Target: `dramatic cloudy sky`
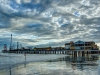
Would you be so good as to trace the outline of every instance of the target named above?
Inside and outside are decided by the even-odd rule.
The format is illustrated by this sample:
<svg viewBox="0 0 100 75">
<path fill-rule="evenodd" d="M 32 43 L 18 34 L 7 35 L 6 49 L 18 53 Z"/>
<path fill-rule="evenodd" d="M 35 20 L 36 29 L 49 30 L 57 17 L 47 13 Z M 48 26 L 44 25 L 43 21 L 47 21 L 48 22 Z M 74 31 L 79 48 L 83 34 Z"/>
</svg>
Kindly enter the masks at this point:
<svg viewBox="0 0 100 75">
<path fill-rule="evenodd" d="M 13 36 L 13 44 L 16 44 L 17 41 L 24 46 L 34 46 L 38 47 L 51 46 L 64 46 L 65 43 L 73 40 L 74 41 L 80 40 L 91 41 L 95 41 L 99 46 L 100 40 L 100 0 L 0 0 L 0 48 L 2 49 L 4 44 L 8 44 L 7 45 L 9 48 L 10 38 L 11 33 Z"/>
</svg>

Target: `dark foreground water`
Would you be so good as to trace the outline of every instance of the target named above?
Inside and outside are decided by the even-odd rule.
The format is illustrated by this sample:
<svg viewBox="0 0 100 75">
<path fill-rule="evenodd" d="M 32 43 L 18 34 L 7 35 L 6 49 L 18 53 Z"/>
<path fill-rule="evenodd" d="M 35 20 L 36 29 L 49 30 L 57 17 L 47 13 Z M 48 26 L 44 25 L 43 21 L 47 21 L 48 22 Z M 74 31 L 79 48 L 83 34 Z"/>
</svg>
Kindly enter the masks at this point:
<svg viewBox="0 0 100 75">
<path fill-rule="evenodd" d="M 11 75 L 100 75 L 100 56 L 98 55 L 90 55 L 82 57 L 78 56 L 79 57 L 75 57 L 63 55 L 50 55 L 52 54 L 44 55 L 26 55 L 26 61 L 24 60 L 25 56 L 23 55 L 12 54 L 12 56 L 8 54 L 9 55 L 0 56 L 0 75 L 10 75 L 11 72 Z"/>
</svg>

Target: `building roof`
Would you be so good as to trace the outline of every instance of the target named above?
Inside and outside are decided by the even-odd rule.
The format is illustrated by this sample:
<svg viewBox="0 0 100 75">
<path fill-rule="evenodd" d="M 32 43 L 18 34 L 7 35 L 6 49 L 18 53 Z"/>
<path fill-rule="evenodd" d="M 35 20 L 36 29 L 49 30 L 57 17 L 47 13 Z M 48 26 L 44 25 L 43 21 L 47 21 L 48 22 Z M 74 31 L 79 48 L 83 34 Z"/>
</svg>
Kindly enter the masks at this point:
<svg viewBox="0 0 100 75">
<path fill-rule="evenodd" d="M 80 41 L 80 40 L 76 42 L 74 43 L 76 44 L 84 44 L 84 41 Z"/>
</svg>

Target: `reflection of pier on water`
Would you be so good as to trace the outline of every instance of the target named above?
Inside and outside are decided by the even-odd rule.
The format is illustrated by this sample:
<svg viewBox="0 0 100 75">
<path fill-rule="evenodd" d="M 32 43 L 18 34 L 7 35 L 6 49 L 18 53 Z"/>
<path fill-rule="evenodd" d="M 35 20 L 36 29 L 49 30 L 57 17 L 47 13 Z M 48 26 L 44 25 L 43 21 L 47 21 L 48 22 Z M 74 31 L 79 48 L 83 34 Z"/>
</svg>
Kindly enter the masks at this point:
<svg viewBox="0 0 100 75">
<path fill-rule="evenodd" d="M 97 62 L 96 64 L 97 60 L 99 60 L 99 57 L 98 56 L 94 56 L 90 54 L 85 54 L 83 55 L 79 53 L 79 54 L 76 55 L 76 54 L 69 56 L 68 56 L 62 59 L 65 61 L 66 61 L 66 66 L 69 62 L 71 64 L 73 69 L 75 70 L 77 68 L 81 69 L 82 71 L 84 67 L 89 66 L 98 66 Z"/>
<path fill-rule="evenodd" d="M 95 54 L 95 56 L 91 54 L 90 53 L 90 52 L 82 54 L 82 52 L 77 52 L 79 51 L 75 52 L 72 52 L 74 53 L 70 55 L 63 58 L 55 59 L 50 62 L 54 61 L 52 62 L 61 61 L 65 61 L 66 63 L 66 67 L 70 66 L 71 65 L 72 69 L 75 70 L 76 68 L 81 70 L 85 69 L 83 68 L 89 66 L 90 67 L 95 67 L 93 66 L 97 67 L 99 65 L 95 62 L 97 62 L 98 59 L 99 61 L 99 56 L 96 56 Z M 69 63 L 70 65 L 68 65 Z"/>
</svg>

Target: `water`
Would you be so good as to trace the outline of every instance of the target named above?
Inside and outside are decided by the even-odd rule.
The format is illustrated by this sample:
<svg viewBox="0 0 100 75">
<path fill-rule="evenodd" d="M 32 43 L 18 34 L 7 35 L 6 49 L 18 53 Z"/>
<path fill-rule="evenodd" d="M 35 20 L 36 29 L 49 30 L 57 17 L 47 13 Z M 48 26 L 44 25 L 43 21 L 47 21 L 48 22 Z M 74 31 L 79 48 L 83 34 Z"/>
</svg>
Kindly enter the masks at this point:
<svg viewBox="0 0 100 75">
<path fill-rule="evenodd" d="M 0 59 L 0 75 L 10 75 L 10 69 L 8 68 L 11 68 L 11 75 L 100 75 L 100 56 L 98 55 L 90 55 L 83 57 L 79 57 L 81 56 L 76 57 L 64 55 L 57 54 L 59 55 L 46 54 L 48 55 L 40 54 L 30 54 L 26 55 L 26 62 L 25 60 L 25 56 L 22 54 L 1 54 Z"/>
</svg>

